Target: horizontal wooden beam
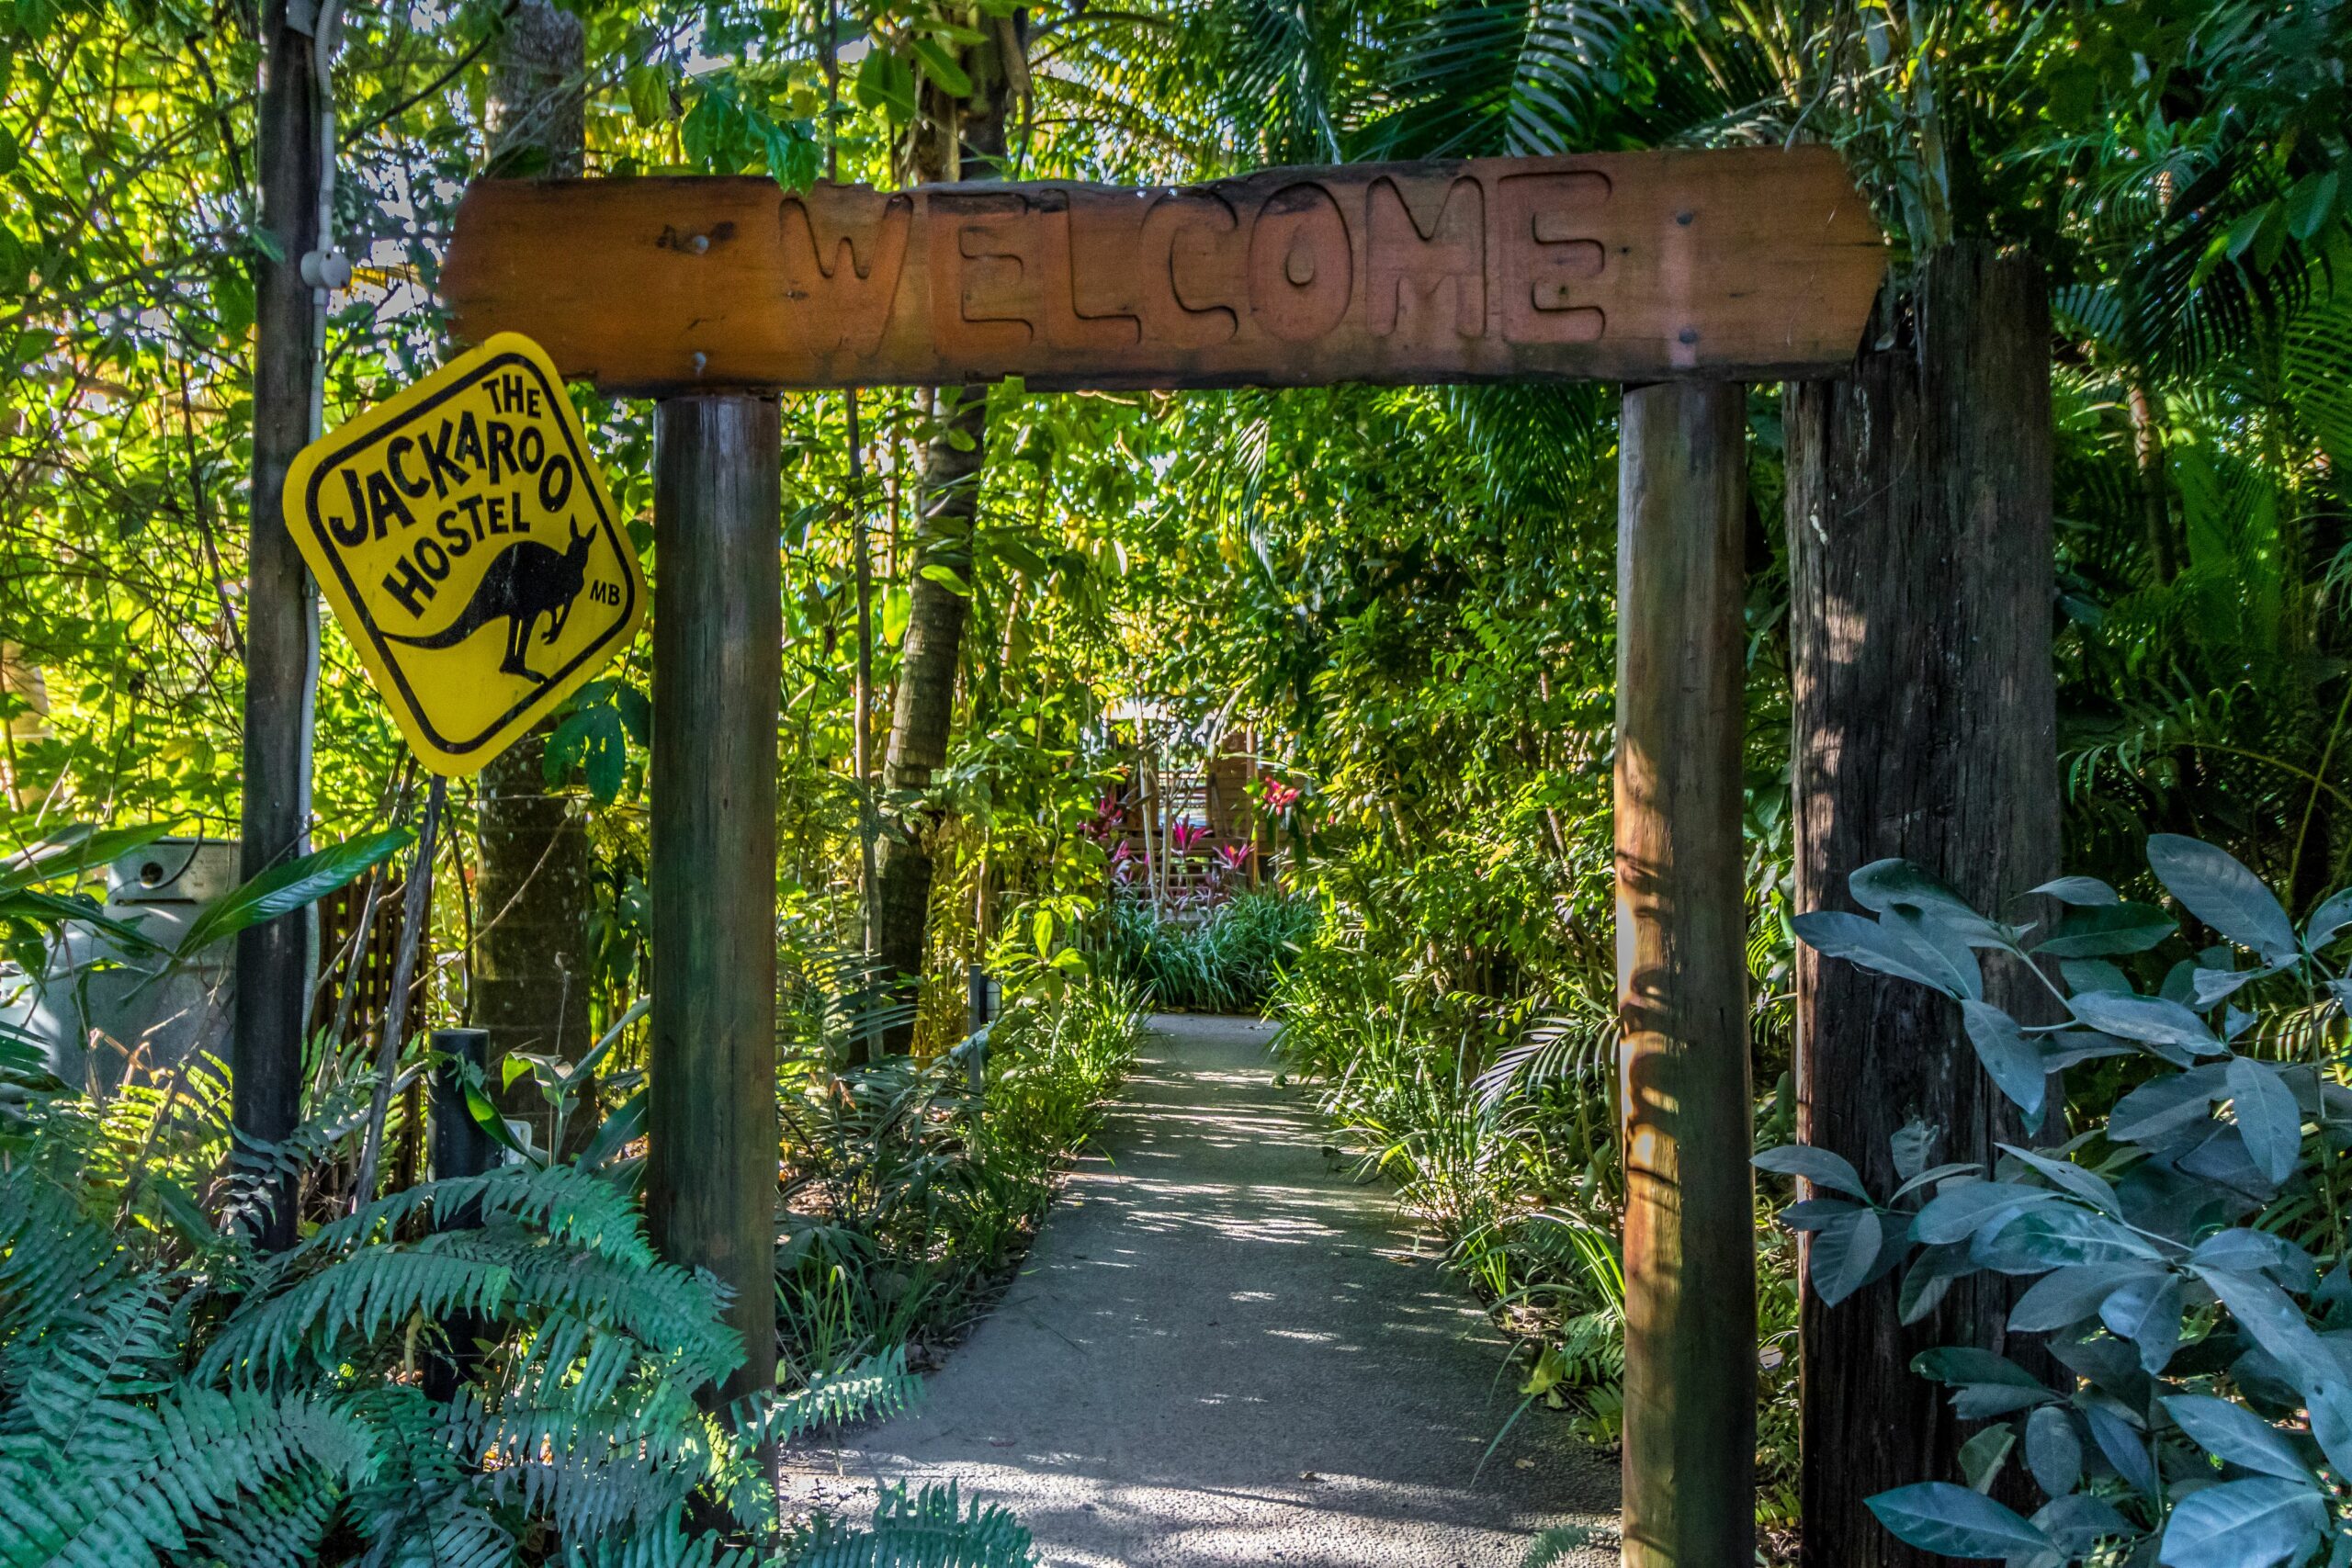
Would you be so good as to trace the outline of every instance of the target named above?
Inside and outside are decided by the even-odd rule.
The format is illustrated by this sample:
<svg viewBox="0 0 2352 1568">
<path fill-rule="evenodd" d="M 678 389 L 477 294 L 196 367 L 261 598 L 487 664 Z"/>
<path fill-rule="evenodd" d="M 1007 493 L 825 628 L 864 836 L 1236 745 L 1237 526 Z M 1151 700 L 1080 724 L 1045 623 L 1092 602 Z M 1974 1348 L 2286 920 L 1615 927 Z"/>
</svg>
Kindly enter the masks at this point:
<svg viewBox="0 0 2352 1568">
<path fill-rule="evenodd" d="M 680 177 L 479 183 L 461 203 L 442 289 L 463 337 L 519 331 L 545 345 L 564 371 L 616 392 L 963 383 L 1018 375 L 1040 389 L 1532 380 L 1796 378 L 1834 370 L 1855 354 L 1884 265 L 1878 226 L 1832 150 L 1805 146 L 1272 170 L 1196 186 L 1131 189 L 1065 183 L 941 185 L 898 193 L 822 185 L 797 196 L 765 179 Z"/>
</svg>

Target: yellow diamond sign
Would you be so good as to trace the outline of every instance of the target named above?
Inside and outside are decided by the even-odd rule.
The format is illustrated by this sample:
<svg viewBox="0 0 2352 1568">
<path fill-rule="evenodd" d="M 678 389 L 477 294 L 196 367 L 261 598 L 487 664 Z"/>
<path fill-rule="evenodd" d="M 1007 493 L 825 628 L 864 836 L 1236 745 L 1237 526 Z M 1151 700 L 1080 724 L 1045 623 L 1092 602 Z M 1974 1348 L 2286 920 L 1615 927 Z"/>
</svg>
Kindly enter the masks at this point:
<svg viewBox="0 0 2352 1568">
<path fill-rule="evenodd" d="M 629 643 L 648 597 L 639 565 L 552 360 L 529 338 L 502 333 L 302 451 L 288 472 L 285 511 L 300 548 L 402 731 L 429 769 L 447 776 L 475 773 Z"/>
</svg>

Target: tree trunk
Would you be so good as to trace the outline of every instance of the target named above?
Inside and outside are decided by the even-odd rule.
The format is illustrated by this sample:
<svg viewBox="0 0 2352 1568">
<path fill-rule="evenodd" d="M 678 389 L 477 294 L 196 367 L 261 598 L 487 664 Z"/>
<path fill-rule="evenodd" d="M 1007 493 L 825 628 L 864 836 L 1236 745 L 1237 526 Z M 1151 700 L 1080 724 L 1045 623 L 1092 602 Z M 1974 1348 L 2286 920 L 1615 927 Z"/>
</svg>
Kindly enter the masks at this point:
<svg viewBox="0 0 2352 1568">
<path fill-rule="evenodd" d="M 1861 356 L 1847 380 L 1792 386 L 1787 420 L 1797 908 L 1851 909 L 1847 874 L 1879 857 L 1902 856 L 1942 878 L 1978 908 L 1995 908 L 2058 872 L 2060 846 L 2051 637 L 2053 592 L 2049 307 L 2040 269 L 1973 242 L 1936 251 L 1919 272 L 1905 342 Z M 1898 1544 L 1864 1508 L 1870 1495 L 1917 1481 L 1957 1480 L 1963 1431 L 1939 1390 L 1908 1371 L 1917 1351 L 1948 1344 L 2001 1348 L 2009 1294 L 1998 1278 L 1959 1280 L 1938 1311 L 1914 1328 L 1899 1325 L 1896 1280 L 1882 1280 L 1827 1310 L 1807 1291 L 1801 1308 L 1804 1561 L 1810 1568 L 1922 1567 L 1940 1560 Z M 2018 1140 L 2018 1121 L 1977 1065 L 1945 998 L 1800 948 L 1797 964 L 1800 1137 L 1851 1159 L 1876 1194 L 1896 1186 L 1888 1138 L 1914 1119 L 1941 1129 L 1935 1160 L 1991 1160 L 1996 1140 Z M 2037 992 L 2030 976 L 1988 968 L 1987 998 L 2023 1007 Z"/>
<path fill-rule="evenodd" d="M 1707 1568 L 1751 1562 L 1754 1554 L 1755 1264 L 1742 828 L 1743 646 L 1746 399 L 1737 384 L 1679 383 L 1627 390 L 1621 417 L 1617 718 L 1614 813 L 1623 1143 L 1626 1181 L 1623 1561 L 1626 1568 Z"/>
<path fill-rule="evenodd" d="M 965 592 L 930 572 L 936 566 L 967 587 L 972 578 L 972 530 L 978 510 L 987 436 L 986 388 L 967 385 L 936 424 L 922 460 L 910 612 L 883 773 L 885 792 L 925 792 L 944 761 L 952 730 L 957 673 L 970 604 Z M 886 1054 L 908 1051 L 915 1030 L 911 1006 L 919 999 L 933 870 L 930 840 L 935 815 L 918 807 L 902 809 L 878 846 L 875 951 L 883 976 L 897 985 L 906 1013 L 876 1037 Z M 917 183 L 1001 176 L 1010 94 L 1003 58 L 994 41 L 972 47 L 965 58 L 976 89 L 968 100 L 927 103 L 914 145 Z"/>
<path fill-rule="evenodd" d="M 271 253 L 256 252 L 256 341 L 254 387 L 240 873 L 247 880 L 307 852 L 310 829 L 312 706 L 317 659 L 316 592 L 283 514 L 282 489 L 293 457 L 317 434 L 321 310 L 300 264 L 317 245 L 321 158 L 313 39 L 288 27 L 286 0 L 270 0 L 263 18 L 264 67 L 257 138 L 263 225 L 276 243 Z M 299 1124 L 302 1051 L 309 1004 L 310 914 L 299 910 L 246 929 L 238 938 L 232 1046 L 233 1124 L 242 1138 L 266 1145 L 286 1139 Z M 290 1247 L 296 1229 L 291 1178 L 276 1184 L 256 1236 L 266 1248 Z"/>
<path fill-rule="evenodd" d="M 472 953 L 471 1022 L 487 1032 L 492 1064 L 517 1050 L 578 1061 L 590 1049 L 592 860 L 576 792 L 546 784 L 542 761 L 553 722 L 537 725 L 483 769 L 478 792 L 479 902 L 486 922 Z M 518 0 L 504 24 L 490 104 L 488 171 L 493 175 L 568 177 L 581 174 L 584 158 L 585 31 L 580 19 L 544 0 Z M 500 1094 L 503 1113 L 529 1122 L 542 1147 L 553 1126 L 552 1110 L 527 1076 Z M 594 1131 L 593 1086 L 585 1086 L 566 1135 L 577 1149 Z"/>
</svg>

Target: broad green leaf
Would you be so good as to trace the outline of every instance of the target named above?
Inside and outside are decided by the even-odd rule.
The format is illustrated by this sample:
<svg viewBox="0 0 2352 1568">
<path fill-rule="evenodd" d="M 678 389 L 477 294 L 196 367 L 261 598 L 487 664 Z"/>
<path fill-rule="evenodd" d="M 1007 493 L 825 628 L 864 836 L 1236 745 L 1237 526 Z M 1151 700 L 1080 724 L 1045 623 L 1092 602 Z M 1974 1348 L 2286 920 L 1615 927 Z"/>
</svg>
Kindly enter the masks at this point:
<svg viewBox="0 0 2352 1568">
<path fill-rule="evenodd" d="M 2268 1476 L 2226 1483 L 2199 1490 L 2177 1502 L 2162 1538 L 2159 1560 L 2167 1568 L 2291 1568 L 2312 1551 L 2328 1522 L 2328 1512 L 2319 1492 L 2310 1483 Z"/>
<path fill-rule="evenodd" d="M 870 50 L 860 67 L 854 86 L 854 96 L 864 107 L 885 110 L 892 119 L 902 122 L 910 121 L 919 114 L 914 73 L 906 61 L 889 49 L 877 46 Z"/>
<path fill-rule="evenodd" d="M 2274 1283 L 2262 1276 L 2199 1266 L 2194 1272 L 2217 1295 L 2249 1337 L 2281 1365 L 2304 1377 L 2334 1365 L 2324 1346 L 2294 1303 Z"/>
<path fill-rule="evenodd" d="M 1918 866 L 1899 859 L 1883 859 L 1868 864 L 1850 874 L 1848 886 L 1857 903 L 1879 915 L 1903 911 L 1946 927 L 1971 945 L 2007 949 L 2016 946 L 2017 932 L 1984 917 L 1947 886 Z"/>
<path fill-rule="evenodd" d="M 2057 878 L 2030 889 L 2030 894 L 2048 897 L 2070 905 L 2085 907 L 2110 906 L 2120 902 L 2118 894 L 2109 884 L 2088 876 L 2074 875 Z"/>
<path fill-rule="evenodd" d="M 2025 1147 L 2001 1143 L 1996 1146 L 2045 1178 L 2056 1188 L 2120 1219 L 2122 1209 L 2111 1185 L 2095 1173 L 2070 1161 L 2059 1159 Z"/>
<path fill-rule="evenodd" d="M 2057 1072 L 2084 1061 L 2136 1054 L 2138 1047 L 2099 1032 L 2078 1029 L 2068 1029 L 2036 1036 L 2045 1071 Z"/>
<path fill-rule="evenodd" d="M 2128 1281 L 2142 1277 L 2138 1272 L 2107 1264 L 2064 1266 L 2041 1278 L 2022 1294 L 2010 1314 L 2007 1326 L 2017 1332 L 2051 1332 L 2080 1323 L 2095 1315 L 2105 1299 Z"/>
<path fill-rule="evenodd" d="M 2249 1471 L 2309 1483 L 2312 1475 L 2283 1434 L 2246 1408 L 2225 1400 L 2203 1394 L 2182 1394 L 2164 1398 L 2161 1403 L 2182 1431 L 2214 1457 Z"/>
<path fill-rule="evenodd" d="M 166 825 L 155 824 L 123 829 L 98 829 L 87 824 L 76 824 L 44 840 L 0 860 L 0 893 L 33 886 L 62 876 L 87 877 L 96 874 L 114 860 L 153 843 L 168 832 Z"/>
<path fill-rule="evenodd" d="M 2016 1434 L 2006 1425 L 1996 1424 L 1984 1427 L 1962 1445 L 1958 1457 L 1963 1475 L 1971 1488 L 1980 1493 L 1988 1493 L 1999 1475 L 2016 1444 Z"/>
<path fill-rule="evenodd" d="M 2218 1054 L 2224 1048 L 2203 1021 L 2184 1006 L 2160 998 L 2093 991 L 2081 993 L 2070 998 L 2070 1008 L 2080 1021 L 2094 1029 L 2126 1039 L 2161 1044 L 2179 1045 L 2196 1054 Z"/>
<path fill-rule="evenodd" d="M 2352 1472 L 2347 1467 L 2352 1465 L 2352 1384 L 2333 1376 L 2313 1378 L 2304 1391 L 2306 1409 L 2312 1436 L 2319 1444 L 2335 1475 L 2339 1477 Z"/>
<path fill-rule="evenodd" d="M 2128 1484 L 2144 1495 L 2154 1493 L 2157 1475 L 2149 1454 L 2146 1440 L 2140 1431 L 2108 1404 L 2094 1401 L 2084 1404 L 2083 1415 L 2098 1449 Z"/>
<path fill-rule="evenodd" d="M 1849 1297 L 1870 1278 L 1878 1260 L 1884 1234 L 1882 1221 L 1874 1210 L 1860 1208 L 1817 1231 L 1807 1251 L 1807 1278 L 1822 1303 L 1833 1306 Z"/>
<path fill-rule="evenodd" d="M 2007 1507 L 1967 1488 L 1942 1482 L 1926 1482 L 1879 1494 L 1866 1500 L 1871 1510 L 1896 1539 L 1925 1551 L 1968 1559 L 2007 1559 L 2033 1551 L 2052 1551 L 2052 1541 L 2042 1531 Z"/>
<path fill-rule="evenodd" d="M 2284 1182 L 2294 1173 L 2301 1149 L 2301 1111 L 2272 1065 L 2239 1055 L 2228 1062 L 2226 1081 L 2231 1095 L 2233 1113 L 2250 1156 L 2274 1184 Z"/>
<path fill-rule="evenodd" d="M 2158 1255 L 2152 1245 L 2123 1225 L 2093 1210 L 2061 1201 L 2013 1215 L 2004 1224 L 1977 1231 L 1972 1255 L 1980 1265 L 2007 1274 L 2034 1274 L 2061 1266 L 2101 1263 L 2128 1264 L 2153 1259 Z"/>
<path fill-rule="evenodd" d="M 970 96 L 973 92 L 972 79 L 943 45 L 930 38 L 917 37 L 910 39 L 910 46 L 923 73 L 952 96 L 959 98 Z"/>
<path fill-rule="evenodd" d="M 2303 942 L 2307 950 L 2315 953 L 2323 949 L 2347 925 L 2352 925 L 2352 888 L 2334 893 L 2313 910 L 2305 924 Z"/>
<path fill-rule="evenodd" d="M 1877 972 L 1923 984 L 1956 998 L 1981 994 L 1981 978 L 1960 969 L 1949 955 L 1915 938 L 1892 919 L 1878 920 L 1841 911 L 1817 911 L 1797 917 L 1792 923 L 1798 936 L 1826 957 L 1841 958 Z"/>
<path fill-rule="evenodd" d="M 1907 1183 L 1919 1178 L 1926 1168 L 1939 1134 L 1936 1128 L 1915 1117 L 1890 1137 L 1890 1153 L 1898 1177 Z"/>
<path fill-rule="evenodd" d="M 1763 1170 L 1801 1178 L 1819 1186 L 1840 1191 L 1868 1204 L 1870 1197 L 1856 1168 L 1842 1156 L 1831 1151 L 1813 1145 L 1791 1145 L 1765 1151 L 1754 1156 L 1753 1164 Z"/>
<path fill-rule="evenodd" d="M 1991 1351 L 1969 1347 L 1942 1347 L 1921 1352 L 1913 1358 L 1910 1369 L 1917 1375 L 1946 1385 L 2001 1384 L 2046 1394 L 2051 1392 L 2041 1381 L 2015 1362 Z"/>
<path fill-rule="evenodd" d="M 1983 1177 L 1983 1168 L 1972 1162 L 1950 1162 L 1923 1169 L 1904 1182 L 1893 1196 L 1898 1200 L 1924 1187 L 1943 1182 L 1959 1176 Z"/>
<path fill-rule="evenodd" d="M 1943 1244 L 1966 1240 L 1986 1226 L 2000 1223 L 2026 1209 L 2057 1201 L 2057 1195 L 2046 1189 L 2008 1182 L 1979 1181 L 1949 1185 L 1919 1211 L 1915 1223 L 1915 1235 L 1923 1244 Z"/>
<path fill-rule="evenodd" d="M 2094 990 L 2130 994 L 2135 989 L 2123 971 L 2109 960 L 2094 958 L 2061 959 L 2059 965 L 2060 972 L 2069 989 L 2075 992 Z"/>
<path fill-rule="evenodd" d="M 587 1146 L 582 1152 L 577 1162 L 582 1170 L 600 1170 L 639 1134 L 645 1114 L 646 1092 L 641 1089 L 603 1119 Z"/>
<path fill-rule="evenodd" d="M 1972 998 L 1962 999 L 1964 1028 L 1981 1063 L 2000 1091 L 2024 1112 L 2030 1124 L 2038 1123 L 2046 1098 L 2048 1077 L 2039 1048 L 2026 1039 L 2016 1021 L 2005 1010 Z"/>
<path fill-rule="evenodd" d="M 1919 1323 L 1934 1311 L 1955 1280 L 1975 1270 L 1963 1246 L 1945 1246 L 1922 1248 L 1906 1270 L 1898 1293 L 1899 1318 L 1905 1325 Z"/>
<path fill-rule="evenodd" d="M 2026 1420 L 2025 1461 L 2037 1484 L 2051 1497 L 2062 1497 L 2073 1492 L 2081 1481 L 2083 1450 L 2071 1414 L 2059 1405 L 2046 1405 L 2036 1408 Z"/>
<path fill-rule="evenodd" d="M 2191 838 L 2170 834 L 2150 835 L 2147 858 L 2157 877 L 2190 913 L 2229 940 L 2274 961 L 2293 956 L 2300 950 L 2293 928 L 2278 901 L 2258 877 L 2227 852 Z"/>
<path fill-rule="evenodd" d="M 18 919 L 51 931 L 68 922 L 79 922 L 107 934 L 132 954 L 151 954 L 161 950 L 137 925 L 106 915 L 96 900 L 83 896 L 53 894 L 35 888 L 21 887 L 0 892 L 0 917 Z"/>
<path fill-rule="evenodd" d="M 2285 219 L 2288 231 L 2297 242 L 2309 242 L 2329 222 L 2335 210 L 2340 185 L 2339 172 L 2330 169 L 2304 175 L 2289 192 L 2285 203 Z"/>
<path fill-rule="evenodd" d="M 2230 997 L 2247 984 L 2276 971 L 2267 967 L 2246 970 L 2221 970 L 2198 967 L 2191 971 L 2192 987 L 2189 1005 L 2200 1011 L 2210 1009 Z"/>
<path fill-rule="evenodd" d="M 2075 1558 L 2090 1552 L 2101 1540 L 2129 1539 L 2135 1533 L 2132 1526 L 2113 1506 L 2103 1500 L 2082 1493 L 2057 1498 L 2036 1512 L 2031 1521 L 2053 1540 L 2061 1552 Z"/>
<path fill-rule="evenodd" d="M 210 904 L 192 921 L 174 953 L 183 960 L 250 927 L 274 919 L 311 904 L 379 865 L 412 840 L 407 829 L 386 829 L 344 841 L 263 873 Z"/>
<path fill-rule="evenodd" d="M 2116 1141 L 2146 1144 L 2163 1142 L 2210 1121 L 2211 1103 L 2227 1093 L 2223 1071 L 2219 1064 L 2154 1078 L 2124 1096 L 2109 1117 L 2109 1135 Z"/>
<path fill-rule="evenodd" d="M 2267 1275 L 2283 1287 L 2297 1291 L 2309 1290 L 2316 1271 L 2315 1260 L 2302 1247 L 2273 1233 L 2240 1226 L 2215 1233 L 2199 1243 L 2188 1260 L 2192 1267 L 2223 1269 L 2242 1273 Z"/>
<path fill-rule="evenodd" d="M 2100 1305 L 2100 1320 L 2118 1338 L 2132 1342 L 2143 1368 L 2154 1376 L 2162 1372 L 2179 1346 L 2188 1295 L 2185 1282 L 2176 1275 L 2159 1274 L 2138 1277 L 2125 1282 Z"/>
<path fill-rule="evenodd" d="M 2050 936 L 2032 949 L 2037 957 L 2066 959 L 2122 956 L 2151 950 L 2177 932 L 2176 920 L 2157 908 L 2137 902 L 2081 908 L 2072 910 Z"/>
</svg>

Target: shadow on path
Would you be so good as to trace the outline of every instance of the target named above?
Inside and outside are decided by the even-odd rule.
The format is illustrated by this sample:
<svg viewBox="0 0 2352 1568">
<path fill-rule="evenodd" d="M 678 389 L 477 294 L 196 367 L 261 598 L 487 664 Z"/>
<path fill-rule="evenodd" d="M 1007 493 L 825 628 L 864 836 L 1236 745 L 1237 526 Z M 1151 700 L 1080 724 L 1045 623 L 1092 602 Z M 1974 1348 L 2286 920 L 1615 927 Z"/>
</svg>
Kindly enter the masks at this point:
<svg viewBox="0 0 2352 1568">
<path fill-rule="evenodd" d="M 1557 1424 L 1531 1412 L 1472 1482 L 1487 1446 L 1517 1403 L 1515 1378 L 1498 1378 L 1506 1344 L 1407 1230 L 1383 1186 L 1356 1184 L 1351 1163 L 1324 1153 L 1325 1131 L 1310 1107 L 1272 1083 L 1268 1024 L 1248 1020 L 1158 1016 L 1097 1150 L 1080 1162 L 1008 1297 L 933 1379 L 917 1416 L 852 1435 L 840 1450 L 797 1455 L 796 1486 L 837 1503 L 881 1480 L 947 1481 L 1017 1512 L 1049 1565 L 1276 1563 L 1291 1568 L 1516 1568 L 1531 1533 L 1550 1524 L 1612 1521 L 1618 1492 L 1614 1461 L 1577 1448 Z"/>
</svg>

